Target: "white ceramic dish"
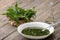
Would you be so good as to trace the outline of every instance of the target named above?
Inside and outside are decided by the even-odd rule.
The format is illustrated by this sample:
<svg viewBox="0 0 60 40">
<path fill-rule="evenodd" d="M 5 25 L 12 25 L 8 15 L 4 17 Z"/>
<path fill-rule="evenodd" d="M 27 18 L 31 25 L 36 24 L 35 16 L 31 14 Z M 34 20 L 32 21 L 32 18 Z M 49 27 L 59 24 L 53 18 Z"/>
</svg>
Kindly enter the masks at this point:
<svg viewBox="0 0 60 40">
<path fill-rule="evenodd" d="M 49 29 L 50 24 L 49 24 L 42 22 L 30 22 L 22 24 L 17 28 L 17 30 L 23 37 L 25 37 L 31 39 L 42 39 L 47 37 L 53 33 L 54 31 L 54 27 L 52 25 Z M 43 36 L 34 36 L 24 35 L 22 32 L 23 29 L 26 28 L 29 27 L 37 27 L 44 28 L 49 27 L 47 29 L 51 32 L 47 35 Z"/>
</svg>

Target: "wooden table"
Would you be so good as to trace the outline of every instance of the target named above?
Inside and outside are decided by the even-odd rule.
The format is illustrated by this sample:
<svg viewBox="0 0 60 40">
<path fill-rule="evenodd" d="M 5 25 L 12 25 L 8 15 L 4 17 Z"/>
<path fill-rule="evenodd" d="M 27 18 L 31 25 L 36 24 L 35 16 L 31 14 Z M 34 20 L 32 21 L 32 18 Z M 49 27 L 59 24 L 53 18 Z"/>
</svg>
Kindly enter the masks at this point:
<svg viewBox="0 0 60 40">
<path fill-rule="evenodd" d="M 37 10 L 36 17 L 34 21 L 36 21 L 41 22 L 39 21 L 45 22 L 47 18 L 51 16 L 50 14 L 51 8 L 55 11 L 53 11 L 54 17 L 55 22 L 60 21 L 60 0 L 23 0 L 20 2 L 19 0 L 19 3 L 20 7 L 24 8 L 28 9 L 26 8 L 30 8 L 34 6 L 35 6 L 36 10 Z M 28 39 L 21 36 L 17 31 L 17 27 L 15 27 L 11 26 L 8 22 L 8 18 L 7 20 L 6 16 L 0 15 L 0 40 L 31 40 L 33 39 Z M 55 32 L 47 38 L 41 40 L 60 40 L 60 25 L 56 25 L 55 28 Z M 50 5 L 51 1 L 53 5 L 52 6 Z"/>
</svg>

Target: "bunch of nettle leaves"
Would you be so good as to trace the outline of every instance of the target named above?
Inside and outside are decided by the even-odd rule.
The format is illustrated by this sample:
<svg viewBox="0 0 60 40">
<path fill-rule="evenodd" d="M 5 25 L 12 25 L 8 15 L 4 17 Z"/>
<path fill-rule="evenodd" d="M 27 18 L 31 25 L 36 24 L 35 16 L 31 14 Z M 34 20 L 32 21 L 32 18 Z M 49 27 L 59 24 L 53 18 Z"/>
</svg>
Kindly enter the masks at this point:
<svg viewBox="0 0 60 40">
<path fill-rule="evenodd" d="M 32 19 L 30 18 L 34 18 L 35 16 L 35 14 L 36 12 L 34 7 L 30 9 L 25 9 L 18 7 L 18 6 L 17 2 L 13 7 L 9 7 L 5 13 L 2 14 L 5 15 L 10 19 L 8 20 L 12 22 L 12 25 L 18 26 L 23 20 L 23 24 L 24 22 L 28 22 Z"/>
</svg>

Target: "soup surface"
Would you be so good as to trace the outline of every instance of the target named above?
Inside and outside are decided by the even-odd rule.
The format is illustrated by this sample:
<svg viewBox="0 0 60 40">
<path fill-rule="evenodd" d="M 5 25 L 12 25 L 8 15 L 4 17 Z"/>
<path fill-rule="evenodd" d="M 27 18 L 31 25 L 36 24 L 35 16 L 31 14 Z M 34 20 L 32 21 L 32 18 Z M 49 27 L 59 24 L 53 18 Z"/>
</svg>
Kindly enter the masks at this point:
<svg viewBox="0 0 60 40">
<path fill-rule="evenodd" d="M 48 35 L 50 33 L 48 29 L 44 30 L 46 31 L 42 31 L 42 29 L 38 28 L 34 28 L 30 27 L 32 28 L 26 28 L 22 30 L 22 33 L 26 35 L 35 36 L 41 36 Z"/>
</svg>

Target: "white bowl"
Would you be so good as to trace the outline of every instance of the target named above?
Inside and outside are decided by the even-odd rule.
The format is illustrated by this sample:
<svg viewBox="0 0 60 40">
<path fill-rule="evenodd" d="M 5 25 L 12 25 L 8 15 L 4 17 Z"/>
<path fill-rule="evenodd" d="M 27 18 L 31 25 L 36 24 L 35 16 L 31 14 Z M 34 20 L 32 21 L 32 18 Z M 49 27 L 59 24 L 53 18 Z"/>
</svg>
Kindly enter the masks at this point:
<svg viewBox="0 0 60 40">
<path fill-rule="evenodd" d="M 54 27 L 52 25 L 49 29 L 50 24 L 49 24 L 42 22 L 30 22 L 22 24 L 17 28 L 17 30 L 22 36 L 23 36 L 30 39 L 42 39 L 47 37 L 53 33 L 54 31 Z M 22 31 L 25 27 L 26 29 L 28 27 L 37 27 L 44 28 L 49 27 L 47 29 L 51 32 L 47 35 L 43 36 L 31 36 L 23 34 Z"/>
</svg>

